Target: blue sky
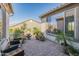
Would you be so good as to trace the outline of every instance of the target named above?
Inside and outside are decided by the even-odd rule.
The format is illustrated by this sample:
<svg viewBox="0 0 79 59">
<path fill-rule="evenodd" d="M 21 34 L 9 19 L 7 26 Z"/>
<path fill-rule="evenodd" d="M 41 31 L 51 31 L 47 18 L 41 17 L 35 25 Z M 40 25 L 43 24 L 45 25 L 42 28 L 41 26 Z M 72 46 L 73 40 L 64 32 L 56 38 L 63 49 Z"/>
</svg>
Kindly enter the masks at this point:
<svg viewBox="0 0 79 59">
<path fill-rule="evenodd" d="M 13 25 L 21 22 L 26 20 L 31 19 L 35 20 L 40 21 L 39 15 L 40 17 L 40 15 L 45 13 L 50 10 L 51 10 L 56 7 L 60 5 L 61 4 L 55 3 L 14 3 L 13 5 L 12 3 L 13 11 L 14 11 L 14 15 L 10 17 L 10 25 Z"/>
</svg>

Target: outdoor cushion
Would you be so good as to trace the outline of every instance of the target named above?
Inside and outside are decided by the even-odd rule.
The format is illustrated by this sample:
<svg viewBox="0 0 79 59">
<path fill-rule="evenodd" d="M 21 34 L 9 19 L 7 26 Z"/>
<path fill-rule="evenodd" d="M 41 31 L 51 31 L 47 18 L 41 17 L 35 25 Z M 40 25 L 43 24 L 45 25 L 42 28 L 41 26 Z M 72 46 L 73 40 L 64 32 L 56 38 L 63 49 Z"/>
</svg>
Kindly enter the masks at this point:
<svg viewBox="0 0 79 59">
<path fill-rule="evenodd" d="M 24 56 L 24 50 L 22 48 L 18 48 L 8 53 L 5 53 L 5 56 Z"/>
<path fill-rule="evenodd" d="M 2 53 L 8 53 L 18 48 L 18 45 L 16 45 L 11 47 L 10 47 L 2 51 Z"/>
</svg>

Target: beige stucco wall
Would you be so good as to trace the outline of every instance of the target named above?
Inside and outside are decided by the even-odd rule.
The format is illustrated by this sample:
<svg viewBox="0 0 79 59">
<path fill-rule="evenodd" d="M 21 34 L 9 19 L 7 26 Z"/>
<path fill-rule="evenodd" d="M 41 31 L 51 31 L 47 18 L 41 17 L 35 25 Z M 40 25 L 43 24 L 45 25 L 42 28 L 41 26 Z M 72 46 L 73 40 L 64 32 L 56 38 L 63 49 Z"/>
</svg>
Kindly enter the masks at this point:
<svg viewBox="0 0 79 59">
<path fill-rule="evenodd" d="M 25 22 L 28 29 L 34 29 L 32 28 L 36 27 L 40 29 L 40 25 L 42 24 L 31 20 L 26 22 Z"/>
<path fill-rule="evenodd" d="M 75 13 L 74 8 L 71 9 L 67 10 L 66 11 L 65 15 L 66 17 L 74 15 L 74 11 Z"/>
<path fill-rule="evenodd" d="M 41 31 L 44 32 L 48 29 L 48 23 L 42 23 L 41 26 Z"/>
<path fill-rule="evenodd" d="M 10 29 L 12 29 L 14 33 L 15 29 L 19 28 L 19 29 L 24 25 L 22 24 L 26 24 L 26 30 L 31 29 L 31 33 L 32 32 L 34 27 L 35 27 L 41 30 L 41 23 L 36 21 L 30 20 L 26 20 L 26 21 L 18 24 L 10 27 Z"/>
<path fill-rule="evenodd" d="M 46 32 L 46 31 L 48 28 L 48 23 L 46 22 L 47 18 L 48 17 L 44 18 L 41 18 L 41 30 L 42 32 Z"/>
</svg>

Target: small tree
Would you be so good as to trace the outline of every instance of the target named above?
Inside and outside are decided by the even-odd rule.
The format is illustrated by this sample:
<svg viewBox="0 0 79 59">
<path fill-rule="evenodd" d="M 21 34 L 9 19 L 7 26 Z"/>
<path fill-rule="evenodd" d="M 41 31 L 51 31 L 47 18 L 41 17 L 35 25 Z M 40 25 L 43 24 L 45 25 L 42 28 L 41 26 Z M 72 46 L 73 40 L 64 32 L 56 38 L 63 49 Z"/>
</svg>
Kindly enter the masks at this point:
<svg viewBox="0 0 79 59">
<path fill-rule="evenodd" d="M 14 29 L 9 29 L 9 32 L 12 32 L 13 30 Z"/>
<path fill-rule="evenodd" d="M 27 28 L 26 27 L 26 23 L 24 23 L 22 27 L 21 25 L 21 30 L 23 35 L 21 36 L 24 38 L 25 38 L 25 34 L 24 36 L 25 31 Z"/>
<path fill-rule="evenodd" d="M 13 39 L 13 29 L 10 28 L 9 31 L 9 35 L 10 37 L 8 38 Z"/>
<path fill-rule="evenodd" d="M 14 37 L 15 39 L 20 38 L 21 38 L 22 34 L 22 30 L 20 29 L 15 29 L 14 33 Z"/>
<path fill-rule="evenodd" d="M 24 33 L 26 29 L 26 23 L 24 23 L 22 27 L 21 25 L 21 29 L 23 32 Z"/>
</svg>

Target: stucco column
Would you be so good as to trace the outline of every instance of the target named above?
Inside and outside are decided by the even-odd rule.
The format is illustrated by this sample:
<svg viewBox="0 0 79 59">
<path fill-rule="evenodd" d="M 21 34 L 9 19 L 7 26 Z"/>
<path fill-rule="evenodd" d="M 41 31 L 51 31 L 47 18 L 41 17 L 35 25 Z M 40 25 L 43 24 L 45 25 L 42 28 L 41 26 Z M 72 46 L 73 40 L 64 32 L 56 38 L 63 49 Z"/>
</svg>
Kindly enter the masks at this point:
<svg viewBox="0 0 79 59">
<path fill-rule="evenodd" d="M 75 7 L 77 8 L 74 8 L 75 12 L 74 20 L 75 28 L 74 35 L 75 33 L 74 37 L 75 35 L 75 39 L 79 39 L 79 7 Z"/>
<path fill-rule="evenodd" d="M 65 23 L 66 11 L 64 11 L 64 36 L 65 34 Z"/>
<path fill-rule="evenodd" d="M 74 30 L 75 28 L 74 33 L 74 37 L 77 38 L 76 35 L 77 37 L 76 32 L 76 28 L 77 30 L 76 25 L 76 8 L 74 8 L 74 12 L 75 10 L 74 15 Z"/>
<path fill-rule="evenodd" d="M 8 15 L 6 13 L 6 9 L 5 11 L 4 7 L 0 8 L 2 9 L 2 41 L 1 39 L 2 43 L 1 46 L 1 50 L 7 49 L 6 48 L 9 41 L 8 38 L 9 40 L 8 35 L 8 27 L 9 29 L 8 25 L 8 21 L 10 20 L 6 20 L 9 18 L 5 16 Z"/>
<path fill-rule="evenodd" d="M 6 38 L 8 41 L 9 43 L 9 16 L 10 16 L 6 11 Z"/>
</svg>

